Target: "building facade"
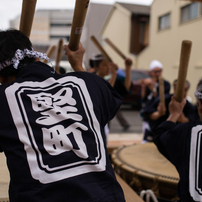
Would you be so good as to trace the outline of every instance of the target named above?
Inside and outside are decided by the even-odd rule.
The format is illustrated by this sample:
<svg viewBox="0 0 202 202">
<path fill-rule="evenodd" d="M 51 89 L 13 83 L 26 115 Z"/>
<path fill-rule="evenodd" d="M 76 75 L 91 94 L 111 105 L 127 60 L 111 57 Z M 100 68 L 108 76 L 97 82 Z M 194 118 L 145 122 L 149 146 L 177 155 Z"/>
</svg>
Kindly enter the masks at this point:
<svg viewBox="0 0 202 202">
<path fill-rule="evenodd" d="M 73 17 L 74 10 L 37 10 L 35 13 L 31 32 L 30 39 L 32 43 L 34 48 L 36 51 L 45 52 L 48 50 L 49 46 L 53 45 L 58 46 L 59 40 L 62 39 L 64 44 L 69 42 Z M 60 65 L 69 71 L 73 71 L 64 52 L 63 50 L 62 59 Z M 10 28 L 20 29 L 19 28 L 20 20 L 20 16 L 17 17 L 17 18 L 11 21 L 10 22 Z M 52 56 L 51 59 L 52 63 L 50 64 L 54 65 L 56 63 L 54 63 L 56 56 L 57 51 L 55 51 Z"/>
<path fill-rule="evenodd" d="M 133 68 L 147 70 L 149 70 L 150 62 L 155 59 L 160 61 L 163 65 L 163 77 L 171 83 L 177 78 L 179 66 L 181 47 L 182 40 L 188 40 L 192 41 L 192 47 L 187 76 L 187 79 L 191 84 L 188 94 L 192 99 L 195 102 L 194 92 L 198 81 L 202 78 L 202 59 L 201 55 L 202 39 L 202 4 L 200 1 L 176 0 L 154 0 L 149 9 L 149 14 L 144 12 L 146 7 L 138 7 L 138 5 L 133 5 L 135 10 L 131 12 L 130 8 L 119 3 L 114 3 L 114 11 L 111 12 L 100 33 L 101 38 L 107 37 L 111 39 L 125 54 L 133 58 L 134 64 Z M 111 48 L 106 45 L 106 49 L 110 54 L 110 55 L 119 65 L 123 64 L 123 59 L 114 52 Z M 140 29 L 143 24 L 143 22 L 140 22 L 139 30 L 135 24 L 134 18 L 138 19 L 137 15 L 140 15 L 140 19 L 144 20 L 144 29 Z M 136 41 L 136 50 L 131 48 L 132 41 L 130 37 L 134 37 Z M 136 31 L 136 35 L 130 30 L 134 28 Z M 148 14 L 147 20 L 143 18 Z M 137 10 L 142 12 L 136 13 Z M 137 44 L 138 40 L 141 44 Z"/>
<path fill-rule="evenodd" d="M 99 42 L 102 43 L 103 43 L 103 41 L 101 37 L 99 37 L 99 33 L 103 24 L 104 24 L 112 6 L 113 5 L 104 4 L 90 3 L 86 17 L 82 34 L 81 39 L 82 43 L 86 50 L 85 54 L 84 55 L 84 62 L 87 68 L 88 66 L 89 68 L 89 59 L 91 58 L 95 55 L 100 54 L 99 50 L 97 48 L 93 43 L 90 38 L 92 36 L 96 36 Z"/>
<path fill-rule="evenodd" d="M 46 52 L 46 51 L 50 45 L 55 45 L 57 46 L 59 39 L 63 38 L 63 43 L 68 43 L 70 37 L 73 18 L 74 10 L 37 10 L 35 13 L 34 19 L 32 27 L 30 39 L 32 42 L 35 50 Z M 106 4 L 100 4 L 90 3 L 87 14 L 82 33 L 81 38 L 82 43 L 86 50 L 84 57 L 84 63 L 85 67 L 89 67 L 89 59 L 94 55 L 99 54 L 99 50 L 95 46 L 89 38 L 93 35 L 98 35 L 99 32 L 108 14 L 110 9 L 113 6 Z M 19 29 L 20 19 L 20 15 L 15 19 L 10 21 L 10 28 Z M 63 54 L 62 60 L 67 60 L 67 57 Z M 53 60 L 55 57 L 55 53 L 52 58 Z M 65 63 L 61 60 L 61 64 Z"/>
<path fill-rule="evenodd" d="M 177 78 L 178 74 L 179 65 L 181 49 L 181 44 L 183 40 L 188 40 L 192 41 L 192 47 L 188 70 L 187 75 L 187 79 L 191 84 L 188 94 L 192 99 L 195 103 L 194 91 L 198 82 L 202 77 L 202 59 L 201 55 L 202 39 L 201 35 L 202 33 L 202 3 L 198 2 L 185 1 L 179 0 L 154 0 L 151 6 L 150 31 L 149 40 L 149 44 L 137 57 L 137 67 L 141 69 L 148 69 L 150 64 L 151 60 L 156 59 L 161 61 L 164 66 L 163 71 L 163 77 L 172 83 Z"/>
<path fill-rule="evenodd" d="M 33 44 L 38 45 L 46 45 L 48 46 L 57 44 L 59 39 L 63 39 L 65 43 L 69 41 L 70 34 L 71 32 L 71 28 L 73 16 L 73 10 L 37 10 L 35 13 L 34 19 L 32 27 L 31 34 L 30 38 Z M 13 28 L 19 29 L 20 19 L 20 17 L 17 17 L 17 18 L 11 21 L 10 22 L 10 27 Z"/>
<path fill-rule="evenodd" d="M 141 5 L 131 4 L 119 3 L 115 3 L 111 9 L 109 14 L 99 33 L 101 38 L 108 38 L 123 52 L 126 57 L 130 57 L 133 61 L 133 68 L 137 68 L 136 59 L 137 55 L 148 45 L 149 29 L 150 7 Z M 119 67 L 124 68 L 124 61 L 110 46 L 103 42 L 103 46 L 105 47 L 106 51 L 110 56 L 114 62 L 118 64 Z"/>
</svg>

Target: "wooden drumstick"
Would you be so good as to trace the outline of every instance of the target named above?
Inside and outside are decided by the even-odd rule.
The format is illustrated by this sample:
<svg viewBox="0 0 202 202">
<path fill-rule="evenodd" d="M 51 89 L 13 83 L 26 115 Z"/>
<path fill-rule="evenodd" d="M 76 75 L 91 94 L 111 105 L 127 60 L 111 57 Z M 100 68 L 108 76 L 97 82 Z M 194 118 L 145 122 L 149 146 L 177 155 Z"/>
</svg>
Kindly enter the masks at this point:
<svg viewBox="0 0 202 202">
<path fill-rule="evenodd" d="M 109 61 L 107 62 L 112 62 L 112 60 L 103 48 L 100 44 L 99 41 L 94 37 L 96 36 L 91 36 L 91 39 L 95 45 L 106 59 Z"/>
<path fill-rule="evenodd" d="M 78 49 L 81 35 L 82 31 L 86 16 L 87 11 L 89 4 L 89 0 L 76 0 L 75 8 L 73 18 L 72 27 L 70 37 L 69 46 L 70 50 L 75 51 Z"/>
<path fill-rule="evenodd" d="M 178 74 L 177 86 L 176 87 L 175 98 L 178 102 L 182 102 L 183 98 L 185 85 L 187 73 L 190 56 L 192 43 L 192 42 L 187 40 L 183 40 L 185 41 L 182 41 L 181 49 L 180 64 Z"/>
<path fill-rule="evenodd" d="M 108 44 L 109 45 L 124 59 L 124 61 L 127 57 L 119 50 L 121 49 L 119 49 L 115 46 L 116 45 L 112 43 L 110 39 L 106 38 L 105 40 Z"/>
<path fill-rule="evenodd" d="M 159 91 L 160 101 L 165 107 L 165 100 L 164 85 L 164 81 L 162 77 L 163 76 L 159 76 Z"/>
<path fill-rule="evenodd" d="M 164 104 L 165 106 L 165 96 L 164 93 L 165 95 L 164 90 L 164 81 L 162 77 L 163 76 L 159 76 L 159 90 L 160 102 Z"/>
<path fill-rule="evenodd" d="M 59 72 L 59 67 L 60 69 L 59 64 L 60 62 L 62 57 L 63 47 L 63 41 L 61 38 L 58 43 L 57 53 L 55 63 L 55 68 L 56 72 Z"/>
<path fill-rule="evenodd" d="M 54 45 L 50 45 L 52 46 L 49 46 L 48 50 L 46 52 L 47 57 L 50 58 L 51 58 L 51 57 L 53 54 L 56 48 L 56 46 Z M 47 63 L 48 61 L 45 59 L 42 60 L 43 63 Z"/>
<path fill-rule="evenodd" d="M 20 25 L 19 30 L 28 37 L 30 37 L 31 30 L 33 22 L 35 10 L 37 0 L 23 0 L 21 16 Z"/>
</svg>

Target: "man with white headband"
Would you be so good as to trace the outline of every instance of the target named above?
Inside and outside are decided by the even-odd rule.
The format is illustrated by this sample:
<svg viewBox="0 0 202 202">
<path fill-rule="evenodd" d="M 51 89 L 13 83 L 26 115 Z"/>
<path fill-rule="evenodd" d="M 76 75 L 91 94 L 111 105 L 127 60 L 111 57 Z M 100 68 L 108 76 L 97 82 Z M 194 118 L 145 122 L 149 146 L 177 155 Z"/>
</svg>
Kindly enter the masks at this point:
<svg viewBox="0 0 202 202">
<path fill-rule="evenodd" d="M 142 111 L 142 113 L 146 120 L 148 121 L 150 129 L 150 139 L 147 141 L 153 141 L 153 134 L 156 128 L 157 127 L 168 118 L 169 114 L 169 112 L 168 107 L 171 100 L 171 98 L 176 91 L 177 82 L 177 78 L 173 83 L 173 94 L 166 94 L 165 97 L 165 102 L 164 104 L 160 102 L 160 98 L 159 96 L 155 99 L 153 101 L 150 105 L 146 105 L 146 106 Z M 199 119 L 198 113 L 197 113 L 196 109 L 196 105 L 194 105 L 187 100 L 182 113 L 181 114 L 181 115 L 177 121 L 177 123 L 183 123 L 188 122 Z M 190 87 L 190 83 L 187 81 L 186 80 L 184 90 L 183 97 L 187 98 L 188 91 Z"/>
<path fill-rule="evenodd" d="M 29 39 L 19 31 L 15 30 L 8 30 L 6 31 L 0 31 L 0 81 L 2 85 L 0 87 L 0 119 L 1 123 L 0 132 L 0 151 L 5 153 L 10 174 L 9 198 L 9 202 L 65 202 L 69 201 L 76 202 L 98 201 L 107 202 L 123 202 L 125 201 L 122 189 L 117 181 L 109 159 L 105 143 L 104 127 L 109 120 L 113 118 L 121 103 L 121 99 L 117 92 L 105 81 L 96 75 L 84 72 L 82 65 L 82 61 L 85 50 L 80 43 L 78 51 L 71 51 L 67 45 L 64 46 L 66 54 L 71 65 L 75 72 L 64 74 L 57 74 L 52 67 L 39 61 L 39 59 L 48 59 L 45 54 L 37 52 L 32 49 L 32 45 Z"/>
<path fill-rule="evenodd" d="M 142 79 L 141 84 L 141 95 L 142 105 L 142 109 L 140 113 L 143 119 L 142 125 L 143 139 L 142 143 L 145 143 L 149 141 L 152 141 L 153 138 L 151 134 L 151 129 L 147 120 L 146 121 L 147 118 L 143 116 L 143 114 L 144 108 L 150 106 L 155 99 L 159 96 L 159 78 L 162 74 L 163 66 L 161 62 L 157 60 L 153 60 L 150 64 L 150 72 L 151 78 Z M 170 93 L 170 84 L 168 81 L 164 80 L 164 91 L 165 95 Z"/>
<path fill-rule="evenodd" d="M 178 172 L 180 177 L 180 181 L 178 185 L 178 194 L 180 201 L 185 202 L 195 202 L 202 201 L 202 182 L 201 184 L 202 176 L 202 141 L 201 137 L 202 133 L 202 78 L 198 84 L 195 93 L 197 99 L 198 105 L 198 114 L 200 118 L 200 121 L 195 121 L 187 123 L 179 124 L 175 124 L 181 115 L 186 102 L 186 98 L 180 103 L 176 101 L 174 95 L 169 105 L 169 110 L 170 114 L 166 121 L 163 123 L 156 129 L 155 134 L 154 141 L 157 146 L 159 150 L 167 159 L 173 163 L 176 168 Z"/>
<path fill-rule="evenodd" d="M 159 78 L 162 74 L 163 67 L 162 63 L 157 60 L 153 60 L 150 64 L 150 72 L 151 78 L 147 79 L 143 79 L 141 85 L 142 83 L 141 88 L 142 86 L 141 97 L 144 104 L 148 103 L 146 102 L 156 98 L 159 94 L 159 86 L 158 82 Z M 170 84 L 168 81 L 164 80 L 164 85 L 165 91 L 164 89 L 165 94 L 169 93 L 170 89 Z"/>
</svg>

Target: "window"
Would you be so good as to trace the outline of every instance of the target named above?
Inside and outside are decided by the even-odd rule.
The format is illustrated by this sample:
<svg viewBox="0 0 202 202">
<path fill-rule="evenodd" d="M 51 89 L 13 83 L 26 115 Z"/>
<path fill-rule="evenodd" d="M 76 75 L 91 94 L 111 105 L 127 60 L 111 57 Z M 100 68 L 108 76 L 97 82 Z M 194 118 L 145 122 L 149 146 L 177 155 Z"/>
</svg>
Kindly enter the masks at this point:
<svg viewBox="0 0 202 202">
<path fill-rule="evenodd" d="M 193 19 L 197 18 L 199 14 L 199 3 L 197 2 L 195 2 L 181 8 L 181 22 L 185 22 L 190 20 Z"/>
<path fill-rule="evenodd" d="M 200 7 L 201 11 L 201 13 L 200 11 L 202 17 L 202 2 L 201 4 L 201 9 Z"/>
<path fill-rule="evenodd" d="M 149 28 L 149 17 L 148 15 L 144 15 L 138 14 L 140 15 L 133 14 L 131 18 L 131 28 L 132 26 L 131 33 L 131 39 L 130 48 L 130 52 L 136 55 L 140 53 L 148 44 Z"/>
<path fill-rule="evenodd" d="M 50 38 L 53 39 L 59 39 L 63 38 L 64 39 L 65 38 L 68 42 L 70 38 L 70 36 L 56 35 L 50 35 Z"/>
<path fill-rule="evenodd" d="M 159 18 L 159 30 L 163 30 L 169 28 L 170 28 L 170 13 L 167 14 L 160 17 Z"/>
<path fill-rule="evenodd" d="M 72 26 L 72 24 L 68 23 L 51 23 L 51 25 L 50 23 L 51 27 L 63 27 Z"/>
</svg>

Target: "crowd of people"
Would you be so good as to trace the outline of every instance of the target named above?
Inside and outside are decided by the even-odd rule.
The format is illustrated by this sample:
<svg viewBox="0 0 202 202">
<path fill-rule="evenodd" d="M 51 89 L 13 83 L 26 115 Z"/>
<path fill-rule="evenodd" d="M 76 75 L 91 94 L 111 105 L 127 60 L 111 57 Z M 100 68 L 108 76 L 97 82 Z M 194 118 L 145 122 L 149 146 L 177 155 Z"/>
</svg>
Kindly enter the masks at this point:
<svg viewBox="0 0 202 202">
<path fill-rule="evenodd" d="M 165 96 L 164 94 L 165 102 L 161 102 L 159 94 L 159 79 L 162 73 L 163 66 L 159 61 L 153 60 L 150 65 L 150 69 L 152 78 L 143 80 L 142 83 L 142 90 L 141 94 L 142 104 L 141 115 L 143 119 L 143 133 L 144 135 L 142 143 L 154 142 L 161 154 L 163 154 L 176 168 L 179 174 L 180 179 L 177 192 L 181 202 L 202 201 L 201 182 L 200 166 L 201 164 L 201 141 L 200 137 L 202 126 L 202 80 L 200 80 L 196 89 L 195 96 L 197 99 L 197 104 L 190 103 L 187 94 L 190 87 L 190 84 L 187 80 L 184 85 L 183 100 L 181 103 L 177 102 L 175 98 L 175 94 L 178 81 L 177 79 L 173 81 L 173 94 L 170 93 L 170 85 L 168 81 L 164 80 L 164 88 Z"/>
<path fill-rule="evenodd" d="M 200 181 L 200 145 L 200 138 L 202 110 L 202 79 L 199 83 L 195 95 L 197 99 L 197 103 L 191 103 L 188 95 L 188 91 L 190 87 L 190 81 L 185 81 L 183 96 L 184 99 L 182 103 L 178 103 L 175 99 L 175 94 L 178 81 L 176 78 L 171 85 L 167 80 L 163 79 L 164 95 L 165 102 L 163 104 L 160 99 L 160 87 L 159 81 L 163 71 L 163 66 L 161 62 L 157 60 L 153 60 L 150 64 L 150 78 L 142 79 L 141 81 L 141 86 L 140 101 L 142 105 L 142 109 L 139 111 L 142 118 L 142 125 L 143 139 L 141 143 L 154 142 L 159 150 L 176 168 L 179 173 L 180 179 L 178 187 L 178 195 L 181 201 L 202 201 L 202 194 L 198 191 L 201 188 L 200 183 L 195 183 Z M 129 82 L 128 88 L 124 85 L 123 79 L 121 82 L 122 85 L 116 88 L 115 85 L 112 85 L 122 97 L 123 96 L 130 92 L 131 80 L 131 78 L 125 77 Z M 112 78 L 116 78 L 117 83 L 117 72 L 118 66 L 112 71 Z M 126 66 L 126 70 L 130 71 L 131 67 Z M 103 78 L 110 73 L 109 72 L 103 76 Z M 172 89 L 174 93 L 170 93 Z M 90 65 L 97 68 L 97 66 Z M 94 71 L 98 73 L 98 70 Z M 122 94 L 123 91 L 126 94 Z M 89 61 L 92 63 L 93 60 Z"/>
<path fill-rule="evenodd" d="M 67 44 L 63 47 L 74 72 L 68 73 L 57 73 L 52 67 L 40 62 L 40 58 L 48 60 L 46 54 L 34 51 L 30 39 L 18 30 L 0 31 L 0 85 L 0 108 L 1 112 L 0 143 L 0 151 L 5 153 L 10 176 L 9 198 L 11 202 L 52 202 L 58 201 L 63 202 L 69 201 L 80 202 L 120 202 L 125 201 L 123 190 L 116 179 L 107 150 L 107 136 L 111 119 L 115 116 L 126 131 L 130 126 L 120 109 L 123 96 L 129 93 L 132 85 L 131 76 L 132 60 L 129 58 L 125 59 L 125 76 L 119 75 L 119 68 L 114 62 L 108 62 L 104 56 L 99 54 L 90 59 L 90 72 L 84 71 L 82 64 L 83 57 L 85 50 L 80 43 L 78 51 L 71 51 Z M 185 202 L 192 201 L 202 201 L 201 170 L 201 161 L 202 101 L 202 79 L 198 84 L 195 94 L 197 101 L 196 105 L 189 102 L 187 96 L 190 84 L 187 80 L 184 86 L 184 99 L 180 104 L 175 98 L 177 80 L 173 80 L 173 94 L 170 93 L 171 84 L 164 79 L 165 103 L 161 103 L 159 96 L 159 79 L 162 75 L 163 65 L 159 60 L 153 60 L 150 65 L 150 78 L 141 80 L 141 90 L 140 99 L 142 103 L 142 108 L 140 112 L 143 122 L 142 128 L 144 136 L 143 143 L 154 142 L 165 157 L 174 164 L 180 176 L 180 182 L 178 188 L 178 195 L 181 201 Z"/>
</svg>

